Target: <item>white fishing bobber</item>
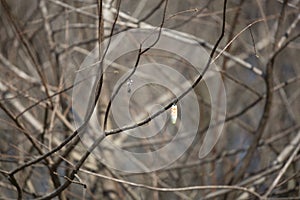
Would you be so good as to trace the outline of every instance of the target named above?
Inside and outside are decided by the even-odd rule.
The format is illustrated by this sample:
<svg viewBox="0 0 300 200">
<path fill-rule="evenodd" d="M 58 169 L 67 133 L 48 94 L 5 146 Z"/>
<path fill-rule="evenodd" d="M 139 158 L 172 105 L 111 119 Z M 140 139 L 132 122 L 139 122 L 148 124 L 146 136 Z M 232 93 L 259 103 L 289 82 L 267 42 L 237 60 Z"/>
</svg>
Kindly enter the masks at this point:
<svg viewBox="0 0 300 200">
<path fill-rule="evenodd" d="M 175 103 L 173 106 L 172 104 L 171 111 L 171 120 L 172 124 L 175 124 L 177 119 L 177 106 Z"/>
</svg>

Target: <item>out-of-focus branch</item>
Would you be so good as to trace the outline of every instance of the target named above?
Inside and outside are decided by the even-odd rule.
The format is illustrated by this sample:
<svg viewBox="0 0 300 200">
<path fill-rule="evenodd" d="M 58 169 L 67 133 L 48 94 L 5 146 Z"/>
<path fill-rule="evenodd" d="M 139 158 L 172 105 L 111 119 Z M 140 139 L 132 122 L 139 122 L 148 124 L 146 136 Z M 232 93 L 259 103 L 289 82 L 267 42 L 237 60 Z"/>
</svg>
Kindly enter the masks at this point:
<svg viewBox="0 0 300 200">
<path fill-rule="evenodd" d="M 268 188 L 267 192 L 263 195 L 266 199 L 279 182 L 281 178 L 287 170 L 287 169 L 290 165 L 297 154 L 300 148 L 300 132 L 298 132 L 298 133 L 291 142 L 281 153 L 277 158 L 276 161 L 276 163 L 281 163 L 286 160 L 288 156 L 289 156 L 288 160 L 286 162 L 275 179 L 272 183 L 272 185 Z"/>
<path fill-rule="evenodd" d="M 244 187 L 236 186 L 221 185 L 209 186 L 196 186 L 177 188 L 162 188 L 150 186 L 143 184 L 139 184 L 131 182 L 118 179 L 106 176 L 86 170 L 82 169 L 80 169 L 80 171 L 102 178 L 108 179 L 114 181 L 119 182 L 133 186 L 138 187 L 145 188 L 151 190 L 165 192 L 179 192 L 193 190 L 215 190 L 215 189 L 219 190 L 223 189 L 234 190 L 243 191 L 251 194 L 260 199 L 262 199 L 262 198 L 259 194 Z"/>
<path fill-rule="evenodd" d="M 35 55 L 35 51 L 34 49 L 29 42 L 22 33 L 18 23 L 13 15 L 10 11 L 10 9 L 6 1 L 7 0 L 1 0 L 1 2 L 4 8 L 4 10 L 14 29 L 15 30 L 18 37 L 22 43 L 25 47 L 26 51 L 31 59 L 39 76 L 42 83 L 44 87 L 46 95 L 49 97 L 49 93 L 47 85 L 47 81 L 45 76 L 43 72 L 40 68 L 40 66 Z M 53 103 L 52 103 L 51 99 L 49 99 L 51 106 L 52 107 L 53 107 Z"/>
<path fill-rule="evenodd" d="M 267 125 L 268 119 L 269 119 L 272 106 L 273 98 L 273 90 L 272 92 L 273 86 L 273 68 L 275 61 L 276 57 L 278 54 L 275 48 L 277 44 L 275 44 L 273 50 L 274 52 L 270 57 L 266 66 L 265 82 L 266 88 L 266 101 L 263 110 L 263 114 L 261 118 L 257 129 L 250 147 L 247 153 L 241 162 L 241 167 L 233 178 L 231 182 L 232 183 L 236 183 L 243 177 L 245 172 L 249 165 L 259 142 L 259 141 L 263 134 Z M 284 15 L 286 3 L 282 6 L 281 14 Z M 279 26 L 275 34 L 275 38 L 277 37 L 279 30 Z M 279 20 L 280 21 L 280 25 L 282 21 L 282 16 Z"/>
</svg>

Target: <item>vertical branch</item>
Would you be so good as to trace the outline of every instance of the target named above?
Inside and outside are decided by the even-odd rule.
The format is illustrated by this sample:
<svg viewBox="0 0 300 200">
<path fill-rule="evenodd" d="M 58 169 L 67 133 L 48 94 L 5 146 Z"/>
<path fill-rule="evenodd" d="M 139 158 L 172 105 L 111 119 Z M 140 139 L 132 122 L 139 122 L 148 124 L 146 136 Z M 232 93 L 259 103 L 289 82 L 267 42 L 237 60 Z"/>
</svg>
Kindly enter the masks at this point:
<svg viewBox="0 0 300 200">
<path fill-rule="evenodd" d="M 52 69 L 54 78 L 55 81 L 56 79 L 56 83 L 59 84 L 60 76 L 60 71 L 59 67 L 58 56 L 55 47 L 55 43 L 52 29 L 51 28 L 51 24 L 49 23 L 48 16 L 48 10 L 46 6 L 45 0 L 41 0 L 39 4 L 43 20 L 45 30 L 49 47 L 50 54 L 49 56 L 49 60 L 51 64 Z"/>
<path fill-rule="evenodd" d="M 245 1 L 246 0 L 241 0 L 239 3 L 238 8 L 234 16 L 231 29 L 230 28 L 230 32 L 228 36 L 227 41 L 226 43 L 230 42 L 233 38 L 234 37 L 234 33 L 235 29 L 238 24 L 238 20 L 241 13 L 241 10 L 243 5 Z M 229 59 L 225 57 L 222 65 L 222 70 L 226 70 L 226 66 Z M 228 45 L 227 52 L 230 52 L 230 50 L 232 46 L 231 44 L 229 47 Z"/>
<path fill-rule="evenodd" d="M 98 42 L 99 48 L 98 46 L 99 50 L 99 59 L 101 55 L 101 53 L 100 48 L 101 44 L 104 40 L 104 30 L 103 9 L 103 0 L 99 0 L 97 1 L 98 15 Z"/>
<path fill-rule="evenodd" d="M 274 44 L 273 49 L 273 53 L 269 59 L 266 68 L 265 82 L 266 86 L 266 99 L 263 111 L 263 114 L 261 118 L 257 129 L 256 130 L 253 140 L 245 156 L 241 161 L 242 163 L 240 168 L 233 179 L 232 178 L 232 183 L 237 183 L 244 175 L 249 165 L 256 150 L 260 140 L 266 128 L 270 114 L 272 106 L 273 98 L 273 92 L 272 90 L 274 86 L 273 79 L 273 68 L 275 61 L 275 59 L 278 54 L 276 53 L 278 39 L 276 39 L 277 42 Z M 275 33 L 275 38 L 278 38 L 280 28 L 281 28 L 282 23 L 284 16 L 287 0 L 285 0 L 285 2 L 282 6 L 279 20 L 277 29 Z"/>
</svg>

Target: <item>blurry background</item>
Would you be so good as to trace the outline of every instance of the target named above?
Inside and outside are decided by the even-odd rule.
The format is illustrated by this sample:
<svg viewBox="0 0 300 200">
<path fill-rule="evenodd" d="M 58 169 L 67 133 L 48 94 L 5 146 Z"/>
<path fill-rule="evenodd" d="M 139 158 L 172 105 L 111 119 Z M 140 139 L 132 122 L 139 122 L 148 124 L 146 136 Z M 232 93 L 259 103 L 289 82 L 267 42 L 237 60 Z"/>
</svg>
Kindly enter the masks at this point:
<svg viewBox="0 0 300 200">
<path fill-rule="evenodd" d="M 200 109 L 200 119 L 190 119 L 200 123 L 193 143 L 180 159 L 165 168 L 155 172 L 132 174 L 114 170 L 104 165 L 92 155 L 84 162 L 71 184 L 56 195 L 56 199 L 255 199 L 250 193 L 237 190 L 225 190 L 216 186 L 220 185 L 237 185 L 269 197 L 296 199 L 300 197 L 300 156 L 298 152 L 300 147 L 300 93 L 299 86 L 300 70 L 299 62 L 300 42 L 299 38 L 300 30 L 299 0 L 281 1 L 260 1 L 231 0 L 227 1 L 225 35 L 214 56 L 226 47 L 226 51 L 215 60 L 225 84 L 227 99 L 219 99 L 227 105 L 226 121 L 221 138 L 208 156 L 200 160 L 198 155 L 204 134 L 210 121 L 211 105 L 206 84 L 201 81 L 194 89 Z M 84 59 L 98 43 L 99 14 L 96 0 L 1 0 L 0 13 L 0 170 L 0 199 L 16 199 L 22 193 L 22 199 L 38 198 L 56 190 L 66 181 L 70 181 L 69 175 L 77 162 L 87 150 L 77 136 L 57 152 L 34 164 L 23 165 L 61 144 L 75 129 L 72 107 L 72 89 L 76 73 Z M 118 8 L 120 12 L 112 34 L 137 27 L 144 28 L 159 27 L 165 17 L 163 27 L 178 31 L 172 34 L 180 40 L 196 39 L 210 53 L 221 33 L 223 17 L 223 1 L 163 0 L 121 0 L 119 9 L 117 0 L 104 0 L 103 5 L 103 27 L 105 38 L 109 38 Z M 104 73 L 104 80 L 98 108 L 100 123 L 102 123 L 112 90 L 123 75 L 133 69 L 136 59 L 136 51 L 114 61 Z M 162 147 L 168 143 L 176 133 L 178 122 L 174 126 L 170 121 L 166 121 L 163 131 L 152 138 L 151 143 L 146 140 L 133 139 L 122 132 L 108 138 L 124 148 L 136 152 L 148 152 Z M 149 116 L 143 107 L 136 107 L 135 101 L 141 105 L 166 104 L 174 97 L 168 88 L 151 85 L 139 91 L 149 96 L 139 96 L 138 92 L 132 95 L 130 107 L 134 120 Z M 141 62 L 147 62 L 148 57 L 155 58 L 155 62 L 159 62 L 172 67 L 184 75 L 192 84 L 199 74 L 189 64 L 172 54 L 150 49 L 142 58 Z M 109 113 L 108 118 L 107 130 L 118 128 L 114 121 L 113 116 Z M 191 188 L 185 191 L 175 190 L 180 187 L 204 186 L 215 185 L 209 189 Z M 116 182 L 116 179 L 142 184 L 145 187 Z M 167 94 L 170 96 L 162 103 L 156 100 Z M 174 191 L 160 192 L 158 188 L 174 188 Z M 118 161 L 119 157 L 109 156 L 112 162 Z M 170 119 L 170 110 L 166 110 L 165 116 Z M 15 173 L 11 171 L 21 166 L 20 170 Z M 174 88 L 180 87 L 181 83 L 175 83 Z M 11 179 L 13 174 L 17 184 Z M 166 12 L 163 11 L 167 2 Z"/>
</svg>

